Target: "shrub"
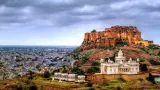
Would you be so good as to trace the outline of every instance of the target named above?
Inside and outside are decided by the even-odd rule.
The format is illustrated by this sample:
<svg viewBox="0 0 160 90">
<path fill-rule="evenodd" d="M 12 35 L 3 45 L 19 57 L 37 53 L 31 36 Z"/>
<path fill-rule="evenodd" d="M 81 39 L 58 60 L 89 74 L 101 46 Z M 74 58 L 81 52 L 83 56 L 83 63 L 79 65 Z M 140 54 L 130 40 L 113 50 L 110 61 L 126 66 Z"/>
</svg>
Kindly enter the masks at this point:
<svg viewBox="0 0 160 90">
<path fill-rule="evenodd" d="M 122 90 L 121 87 L 120 88 L 118 85 L 117 90 Z"/>
<path fill-rule="evenodd" d="M 42 86 L 40 86 L 40 90 L 44 90 L 44 87 Z"/>
<path fill-rule="evenodd" d="M 148 54 L 149 54 L 149 51 L 147 49 L 143 48 L 141 48 L 141 50 Z"/>
<path fill-rule="evenodd" d="M 41 75 L 45 78 L 49 78 L 50 76 L 50 75 L 49 71 L 45 71 L 43 75 Z"/>
<path fill-rule="evenodd" d="M 38 89 L 36 85 L 32 84 L 34 85 L 31 85 L 29 86 L 29 90 L 37 90 Z"/>
<path fill-rule="evenodd" d="M 148 70 L 147 65 L 145 64 L 140 64 L 140 71 L 145 72 L 149 71 Z"/>
<path fill-rule="evenodd" d="M 160 50 L 157 55 L 160 56 Z"/>
<path fill-rule="evenodd" d="M 29 84 L 30 82 L 30 80 L 29 79 L 25 79 L 22 81 L 26 84 Z"/>
<path fill-rule="evenodd" d="M 87 87 L 92 87 L 93 84 L 90 82 L 88 82 L 87 85 Z"/>
<path fill-rule="evenodd" d="M 83 56 L 81 60 L 81 63 L 84 64 L 87 62 L 88 58 L 85 56 Z"/>
<path fill-rule="evenodd" d="M 144 80 L 141 78 L 137 79 L 141 82 Z"/>
<path fill-rule="evenodd" d="M 119 42 L 118 41 L 117 46 L 123 47 L 122 46 L 128 45 L 127 42 L 121 42 L 123 41 Z"/>
<path fill-rule="evenodd" d="M 86 72 L 89 73 L 95 73 L 100 71 L 99 67 L 90 67 L 89 70 L 88 68 Z"/>
<path fill-rule="evenodd" d="M 147 47 L 150 49 L 159 49 L 159 47 L 155 45 L 151 45 Z"/>
<path fill-rule="evenodd" d="M 87 90 L 95 90 L 95 88 L 90 88 Z"/>
<path fill-rule="evenodd" d="M 155 80 L 152 74 L 150 72 L 149 74 L 148 81 L 153 82 L 151 83 L 155 84 Z"/>
<path fill-rule="evenodd" d="M 20 84 L 19 86 L 17 86 L 16 90 L 23 90 L 23 88 Z"/>
<path fill-rule="evenodd" d="M 93 61 L 92 66 L 100 66 L 100 63 L 98 62 L 94 62 Z"/>
<path fill-rule="evenodd" d="M 94 28 L 91 32 L 97 32 Z"/>
<path fill-rule="evenodd" d="M 84 71 L 78 68 L 79 67 L 75 67 L 72 69 L 72 73 L 80 75 L 84 75 Z"/>
<path fill-rule="evenodd" d="M 126 80 L 125 79 L 121 77 L 122 78 L 117 79 L 122 82 L 126 82 Z"/>
<path fill-rule="evenodd" d="M 35 73 L 31 71 L 27 71 L 29 72 L 29 76 L 28 79 L 33 79 L 33 74 Z"/>
<path fill-rule="evenodd" d="M 144 58 L 140 58 L 140 62 L 144 62 L 146 60 Z"/>
<path fill-rule="evenodd" d="M 101 85 L 105 86 L 109 86 L 108 82 L 105 78 L 103 81 L 103 84 Z"/>
<path fill-rule="evenodd" d="M 152 59 L 150 59 L 149 62 L 153 65 L 160 65 L 160 62 L 156 61 Z"/>
</svg>

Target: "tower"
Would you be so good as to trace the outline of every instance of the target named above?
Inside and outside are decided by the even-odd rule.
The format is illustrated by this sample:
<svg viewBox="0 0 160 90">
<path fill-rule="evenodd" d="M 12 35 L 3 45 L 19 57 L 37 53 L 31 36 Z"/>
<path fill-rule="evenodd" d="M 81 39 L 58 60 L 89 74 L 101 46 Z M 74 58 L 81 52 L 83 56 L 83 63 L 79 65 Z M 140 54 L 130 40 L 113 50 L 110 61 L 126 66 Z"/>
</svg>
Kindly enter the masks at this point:
<svg viewBox="0 0 160 90">
<path fill-rule="evenodd" d="M 123 64 L 126 60 L 126 58 L 123 54 L 122 50 L 120 49 L 118 53 L 118 55 L 115 60 L 115 62 L 119 64 Z"/>
</svg>

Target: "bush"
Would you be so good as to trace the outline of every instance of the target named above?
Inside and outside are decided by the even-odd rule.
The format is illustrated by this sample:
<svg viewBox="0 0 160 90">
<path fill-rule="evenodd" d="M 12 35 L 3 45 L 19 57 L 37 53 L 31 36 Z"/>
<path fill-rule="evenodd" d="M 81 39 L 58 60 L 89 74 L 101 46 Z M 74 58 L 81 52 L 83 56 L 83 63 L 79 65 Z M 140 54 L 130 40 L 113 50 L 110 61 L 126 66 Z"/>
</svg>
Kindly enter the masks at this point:
<svg viewBox="0 0 160 90">
<path fill-rule="evenodd" d="M 50 76 L 50 75 L 49 71 L 45 71 L 43 75 L 41 75 L 45 78 L 49 78 Z"/>
<path fill-rule="evenodd" d="M 95 90 L 95 88 L 90 88 L 87 90 Z"/>
<path fill-rule="evenodd" d="M 121 87 L 120 88 L 118 85 L 117 90 L 122 90 Z"/>
<path fill-rule="evenodd" d="M 17 86 L 16 90 L 23 90 L 23 88 L 20 84 L 19 86 Z"/>
<path fill-rule="evenodd" d="M 149 74 L 148 81 L 153 82 L 151 83 L 155 84 L 155 80 L 152 74 L 150 72 Z"/>
<path fill-rule="evenodd" d="M 117 79 L 122 82 L 126 82 L 126 80 L 125 79 L 121 77 L 122 78 Z"/>
<path fill-rule="evenodd" d="M 92 32 L 98 32 L 94 29 L 90 32 L 94 33 Z"/>
<path fill-rule="evenodd" d="M 79 67 L 75 67 L 72 69 L 72 73 L 80 75 L 84 75 L 84 71 L 78 68 Z"/>
<path fill-rule="evenodd" d="M 148 54 L 149 54 L 149 51 L 148 50 L 144 48 L 140 48 L 141 50 Z"/>
<path fill-rule="evenodd" d="M 30 80 L 29 79 L 25 79 L 22 81 L 26 84 L 29 84 L 30 82 Z"/>
<path fill-rule="evenodd" d="M 160 56 L 160 50 L 157 55 Z"/>
<path fill-rule="evenodd" d="M 153 65 L 160 65 L 160 62 L 156 61 L 152 59 L 150 59 L 149 62 Z"/>
<path fill-rule="evenodd" d="M 149 71 L 148 70 L 148 68 L 146 64 L 140 64 L 140 71 L 145 72 Z"/>
<path fill-rule="evenodd" d="M 137 79 L 141 82 L 144 80 L 141 78 Z"/>
<path fill-rule="evenodd" d="M 99 67 L 90 67 L 89 70 L 88 68 L 86 72 L 89 73 L 95 73 L 100 71 Z"/>
<path fill-rule="evenodd" d="M 92 87 L 93 84 L 90 82 L 88 82 L 87 87 Z"/>
<path fill-rule="evenodd" d="M 144 62 L 146 60 L 144 58 L 140 58 L 140 62 Z"/>
<path fill-rule="evenodd" d="M 29 90 L 37 90 L 38 89 L 36 85 L 30 85 L 29 88 Z"/>
<path fill-rule="evenodd" d="M 103 84 L 101 85 L 105 86 L 109 86 L 108 82 L 105 78 L 103 81 Z"/>
<path fill-rule="evenodd" d="M 148 46 L 149 49 L 159 49 L 159 46 L 153 45 Z"/>
<path fill-rule="evenodd" d="M 92 66 L 100 66 L 100 63 L 98 62 L 94 62 L 93 61 Z"/>
<path fill-rule="evenodd" d="M 123 46 L 128 45 L 127 42 L 120 41 L 122 42 L 118 42 L 117 45 L 118 46 L 122 47 Z"/>
<path fill-rule="evenodd" d="M 44 90 L 44 87 L 42 86 L 40 86 L 40 90 Z"/>
<path fill-rule="evenodd" d="M 87 62 L 88 58 L 85 56 L 83 56 L 81 60 L 81 63 L 84 64 Z"/>
</svg>

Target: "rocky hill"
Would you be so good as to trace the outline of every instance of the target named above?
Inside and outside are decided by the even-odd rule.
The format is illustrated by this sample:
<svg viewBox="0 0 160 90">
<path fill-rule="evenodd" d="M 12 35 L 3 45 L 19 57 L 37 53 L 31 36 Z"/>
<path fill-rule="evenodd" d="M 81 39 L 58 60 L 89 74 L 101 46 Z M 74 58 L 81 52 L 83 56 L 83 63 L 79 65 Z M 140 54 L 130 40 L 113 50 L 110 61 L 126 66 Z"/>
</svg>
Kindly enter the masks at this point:
<svg viewBox="0 0 160 90">
<path fill-rule="evenodd" d="M 136 58 L 139 58 L 141 64 L 146 64 L 148 67 L 149 71 L 154 72 L 152 73 L 156 76 L 160 76 L 160 46 L 156 45 L 153 44 L 153 41 L 143 40 L 141 36 L 141 32 L 139 32 L 137 28 L 132 26 L 113 26 L 110 28 L 106 28 L 105 31 L 101 32 L 93 31 L 90 33 L 85 33 L 85 35 L 84 40 L 82 44 L 75 52 L 75 57 L 81 61 L 81 65 L 79 66 L 83 69 L 86 69 L 91 66 L 93 62 L 99 61 L 101 59 L 105 59 L 107 60 L 109 58 L 114 61 L 114 57 L 115 57 L 119 49 L 121 48 L 128 60 L 131 58 L 134 60 L 136 60 Z"/>
<path fill-rule="evenodd" d="M 120 44 L 126 44 L 130 45 L 135 44 L 140 44 L 144 46 L 148 46 L 153 44 L 153 41 L 143 40 L 141 36 L 141 32 L 136 28 L 138 27 L 128 26 L 113 26 L 110 28 L 105 28 L 105 30 L 104 31 L 100 31 L 98 32 L 95 30 L 93 30 L 93 31 L 89 33 L 85 33 L 84 36 L 84 40 L 81 46 L 80 50 L 82 51 L 95 48 L 102 48 L 107 47 L 116 46 Z"/>
</svg>

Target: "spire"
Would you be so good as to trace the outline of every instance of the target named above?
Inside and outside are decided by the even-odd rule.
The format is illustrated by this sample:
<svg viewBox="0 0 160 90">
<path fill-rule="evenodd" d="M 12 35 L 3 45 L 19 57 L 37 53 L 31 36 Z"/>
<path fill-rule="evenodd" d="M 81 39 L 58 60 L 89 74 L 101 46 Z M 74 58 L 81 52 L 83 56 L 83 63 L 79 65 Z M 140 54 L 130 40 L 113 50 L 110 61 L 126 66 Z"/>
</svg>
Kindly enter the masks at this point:
<svg viewBox="0 0 160 90">
<path fill-rule="evenodd" d="M 129 61 L 132 61 L 132 58 L 130 58 Z"/>
<path fill-rule="evenodd" d="M 138 57 L 137 60 L 138 63 L 140 61 Z"/>
<path fill-rule="evenodd" d="M 118 53 L 118 56 L 123 56 L 123 53 L 121 49 L 120 49 Z"/>
<path fill-rule="evenodd" d="M 100 63 L 103 63 L 104 61 L 105 60 L 101 58 Z"/>
</svg>

